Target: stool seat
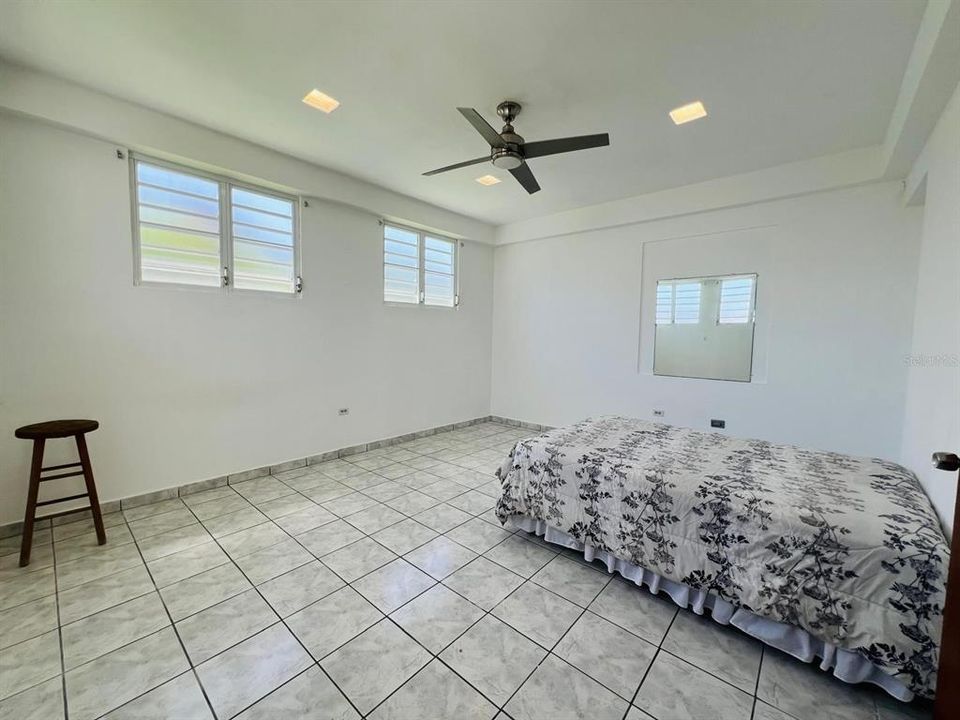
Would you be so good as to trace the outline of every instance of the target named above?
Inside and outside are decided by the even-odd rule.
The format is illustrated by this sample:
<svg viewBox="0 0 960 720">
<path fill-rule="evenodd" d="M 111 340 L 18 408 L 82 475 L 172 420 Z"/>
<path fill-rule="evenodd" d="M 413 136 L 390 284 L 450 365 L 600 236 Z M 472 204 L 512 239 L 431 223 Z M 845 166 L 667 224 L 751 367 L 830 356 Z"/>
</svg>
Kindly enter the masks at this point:
<svg viewBox="0 0 960 720">
<path fill-rule="evenodd" d="M 22 439 L 44 439 L 69 437 L 97 430 L 99 426 L 98 421 L 86 419 L 64 419 L 37 423 L 20 427 L 15 430 L 15 437 Z"/>
</svg>

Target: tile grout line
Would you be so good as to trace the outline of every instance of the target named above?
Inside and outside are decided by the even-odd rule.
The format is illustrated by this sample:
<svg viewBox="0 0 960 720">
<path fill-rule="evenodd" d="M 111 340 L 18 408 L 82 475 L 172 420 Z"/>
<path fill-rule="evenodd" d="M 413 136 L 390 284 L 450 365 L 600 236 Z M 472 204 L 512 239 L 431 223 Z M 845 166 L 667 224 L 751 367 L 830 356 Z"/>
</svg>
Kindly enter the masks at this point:
<svg viewBox="0 0 960 720">
<path fill-rule="evenodd" d="M 646 669 L 628 705 L 627 712 L 624 717 L 625 720 L 631 708 L 636 707 L 635 703 L 636 699 L 654 664 L 662 649 L 662 647 L 679 614 L 679 607 L 678 607 L 666 629 L 649 664 Z M 643 712 L 647 712 L 641 708 L 639 708 Z"/>
<path fill-rule="evenodd" d="M 753 703 L 751 711 L 751 719 L 755 718 L 757 710 L 757 705 L 759 701 L 758 697 L 760 677 L 763 667 L 764 651 L 765 645 L 761 641 L 760 648 L 760 660 L 757 669 L 757 675 L 754 686 L 753 699 Z"/>
<path fill-rule="evenodd" d="M 353 584 L 384 567 L 384 565 L 374 569 L 350 582 L 347 582 L 344 578 L 328 567 L 339 578 L 345 582 L 344 587 L 349 587 L 379 612 L 383 616 L 374 623 L 360 632 L 345 641 L 340 645 L 332 649 L 320 658 L 315 661 L 319 665 L 322 660 L 334 654 L 371 628 L 379 624 L 385 620 L 388 620 L 405 635 L 411 639 L 415 643 L 426 651 L 431 656 L 431 660 L 429 661 L 409 678 L 408 678 L 392 691 L 382 700 L 374 706 L 366 716 L 360 715 L 363 717 L 367 717 L 374 712 L 390 697 L 401 689 L 417 675 L 435 659 L 446 667 L 469 686 L 489 701 L 499 710 L 501 709 L 498 705 L 485 695 L 468 680 L 458 673 L 439 657 L 439 655 L 470 630 L 475 625 L 481 621 L 486 615 L 490 614 L 490 611 L 487 611 L 477 605 L 472 601 L 461 594 L 454 589 L 442 584 L 445 579 L 472 562 L 478 558 L 483 556 L 482 554 L 478 554 L 467 563 L 459 568 L 450 573 L 442 579 L 438 579 L 426 573 L 408 560 L 406 560 L 404 556 L 437 538 L 432 538 L 431 540 L 416 547 L 411 549 L 403 555 L 396 555 L 395 559 L 388 562 L 387 565 L 393 562 L 397 559 L 402 559 L 407 563 L 434 581 L 428 588 L 426 588 L 416 595 L 408 599 L 398 607 L 390 611 L 390 613 L 385 613 L 378 607 L 371 602 L 363 593 L 353 586 Z M 438 585 L 442 586 L 449 591 L 452 592 L 482 612 L 481 616 L 473 623 L 469 625 L 446 645 L 437 653 L 433 653 L 430 649 L 425 647 L 419 640 L 413 636 L 404 628 L 397 623 L 391 616 L 395 612 L 405 606 L 414 601 L 418 598 Z M 469 520 L 466 520 L 460 524 L 448 529 L 447 532 L 448 532 L 474 519 L 478 519 L 480 514 L 471 516 Z M 304 610 L 314 604 L 321 601 L 324 598 L 320 598 L 296 612 Z M 493 547 L 507 541 L 510 537 L 514 537 L 512 532 L 508 537 L 503 538 L 500 542 L 494 545 Z M 361 529 L 357 528 L 366 538 L 372 539 L 376 542 L 375 538 L 365 533 Z M 314 556 L 316 560 L 320 561 L 326 568 L 327 566 L 322 563 L 322 558 Z M 336 552 L 344 547 L 349 547 L 352 543 L 349 544 L 331 552 Z M 337 689 L 346 697 L 346 694 L 337 685 Z M 438 533 L 437 537 L 443 536 L 446 537 L 445 533 Z M 449 540 L 459 545 L 458 543 L 451 538 L 446 538 Z M 410 516 L 406 516 L 406 519 L 414 519 Z M 335 592 L 342 590 L 344 588 L 338 588 Z M 313 657 L 312 653 L 308 649 L 308 653 Z M 321 669 L 326 673 L 325 669 L 321 665 Z M 466 548 L 472 552 L 475 552 L 470 548 Z M 324 597 L 328 597 L 332 592 L 324 596 Z M 508 568 L 503 568 L 508 571 L 511 572 Z M 374 531 L 377 532 L 384 528 Z M 488 511 L 484 510 L 482 514 Z M 358 540 L 353 542 L 359 542 Z M 521 583 L 522 586 L 525 583 Z"/>
<path fill-rule="evenodd" d="M 467 626 L 438 652 L 434 654 L 429 648 L 427 648 L 395 621 L 390 615 L 416 599 L 412 598 L 386 616 L 405 634 L 429 653 L 440 663 L 488 701 L 500 712 L 502 712 L 506 715 L 504 708 L 518 691 L 519 692 L 543 661 L 552 654 L 552 649 L 547 649 L 535 640 L 493 614 L 493 610 L 497 607 L 504 601 L 518 591 L 528 583 L 531 583 L 537 587 L 551 593 L 554 592 L 532 581 L 533 576 L 536 572 L 528 578 L 522 576 L 507 568 L 504 569 L 524 579 L 523 582 L 499 601 L 489 611 L 479 606 L 473 601 L 460 593 L 455 589 L 445 585 L 443 581 L 471 563 L 478 558 L 473 558 L 472 560 L 447 575 L 442 579 L 437 581 L 429 588 L 416 596 L 418 597 L 438 585 L 442 585 L 444 588 L 453 593 L 481 611 L 481 616 Z M 468 633 L 474 627 L 484 620 L 488 616 L 492 616 L 494 620 L 502 623 L 525 639 L 540 648 L 546 651 L 544 658 L 542 658 L 503 704 L 499 704 L 492 698 L 488 696 L 443 659 L 440 655 L 452 646 L 458 640 Z M 371 710 L 372 713 L 415 677 L 423 669 L 423 667 L 394 690 Z M 566 634 L 583 614 L 588 611 L 586 607 L 581 607 L 581 613 L 578 617 L 557 641 L 553 647 L 555 648 Z M 602 592 L 613 578 L 609 578 L 602 588 L 596 594 L 593 599 Z M 556 552 L 553 557 L 542 566 L 541 569 L 561 555 Z M 505 542 L 517 533 L 513 533 L 508 537 L 503 539 L 493 547 Z M 553 655 L 566 664 L 569 665 L 564 659 Z M 590 679 L 604 687 L 606 687 L 591 677 Z M 350 642 L 349 640 L 339 647 L 346 646 Z M 480 554 L 476 557 L 484 557 L 484 555 Z M 577 672 L 583 672 L 578 669 L 574 667 Z M 430 662 L 424 664 L 424 669 Z M 566 600 L 575 605 L 572 601 Z"/>
<path fill-rule="evenodd" d="M 552 656 L 572 667 L 579 672 L 583 672 L 576 668 L 561 657 L 557 655 L 553 652 L 555 649 L 572 628 L 583 616 L 588 610 L 589 605 L 603 592 L 613 579 L 612 577 L 608 577 L 602 588 L 601 587 L 586 606 L 582 606 L 580 613 L 574 621 L 561 635 L 558 639 L 551 647 L 546 649 L 546 653 L 530 672 L 508 698 L 506 702 L 501 707 L 501 709 L 505 708 L 506 706 L 520 691 L 546 659 Z M 534 640 L 515 628 L 513 629 L 518 632 L 532 641 L 540 647 L 544 647 L 538 643 Z M 532 581 L 532 576 L 527 581 L 520 586 L 521 587 L 526 584 L 526 582 L 531 582 L 539 587 L 544 587 Z M 543 588 L 548 591 L 553 592 L 548 588 Z M 572 601 L 565 598 L 567 601 L 572 603 Z M 548 562 L 552 562 L 557 558 L 555 558 Z M 595 680 L 593 681 L 597 682 L 602 685 L 602 684 Z M 560 557 L 559 553 L 556 557 Z M 572 604 L 577 605 L 576 602 Z M 584 673 L 585 676 L 590 677 Z M 518 591 L 520 588 L 517 588 Z M 629 704 L 628 707 L 629 710 Z"/>
<path fill-rule="evenodd" d="M 60 607 L 60 600 L 59 583 L 57 575 L 57 563 L 56 550 L 52 528 L 50 540 L 53 563 L 54 597 L 56 609 L 58 638 L 59 644 L 61 675 L 61 686 L 63 710 L 65 720 L 69 719 L 67 694 L 65 660 L 63 646 L 63 626 L 61 622 Z"/>
<path fill-rule="evenodd" d="M 213 538 L 213 540 L 227 556 L 237 569 L 251 585 L 263 601 L 270 609 L 278 619 L 279 623 L 282 623 L 287 632 L 293 637 L 307 655 L 313 662 L 311 666 L 316 665 L 328 678 L 333 685 L 358 713 L 362 716 L 358 709 L 353 702 L 326 671 L 315 659 L 300 639 L 287 624 L 285 619 L 280 616 L 269 602 L 263 595 L 258 586 L 252 582 L 245 572 L 239 566 L 231 555 L 220 544 L 217 538 Z M 253 637 L 276 625 L 276 623 L 271 623 L 271 625 L 221 651 L 210 658 L 205 659 L 203 662 L 207 662 Z M 238 715 L 261 700 L 274 692 L 278 688 L 273 688 L 265 695 L 257 699 L 249 705 L 241 709 L 236 715 Z M 195 669 L 192 659 L 187 655 L 188 662 Z M 284 530 L 274 523 L 276 527 L 286 534 Z M 298 676 L 302 673 L 297 673 L 294 677 Z M 294 678 L 288 678 L 288 682 Z M 305 672 L 309 667 L 304 669 Z M 200 684 L 203 687 L 202 681 Z"/>
<path fill-rule="evenodd" d="M 159 589 L 139 546 L 134 538 L 134 542 L 144 567 L 153 584 L 156 595 L 162 605 L 175 635 L 195 680 L 200 688 L 202 694 L 213 716 L 214 720 L 217 720 L 218 716 L 212 704 L 205 688 L 201 682 L 177 627 Z M 166 680 L 156 687 L 160 687 L 168 682 L 179 677 L 185 673 L 182 673 Z M 139 696 L 140 697 L 157 688 L 152 688 Z M 129 525 L 124 515 L 124 520 L 127 524 L 128 531 Z M 117 707 L 122 707 L 131 701 Z M 113 712 L 114 708 L 107 712 Z"/>
</svg>

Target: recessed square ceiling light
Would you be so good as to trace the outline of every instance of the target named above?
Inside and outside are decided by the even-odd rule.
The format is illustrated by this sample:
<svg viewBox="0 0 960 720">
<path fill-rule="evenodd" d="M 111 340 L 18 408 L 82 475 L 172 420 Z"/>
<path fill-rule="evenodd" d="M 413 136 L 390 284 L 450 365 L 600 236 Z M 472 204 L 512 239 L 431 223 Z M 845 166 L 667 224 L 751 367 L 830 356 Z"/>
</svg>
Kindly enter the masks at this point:
<svg viewBox="0 0 960 720">
<path fill-rule="evenodd" d="M 671 110 L 669 114 L 675 124 L 679 125 L 708 116 L 702 101 L 696 101 Z"/>
<path fill-rule="evenodd" d="M 306 104 L 314 108 L 322 111 L 328 114 L 338 108 L 340 104 L 336 99 L 314 88 L 301 100 Z"/>
<path fill-rule="evenodd" d="M 475 181 L 486 186 L 490 186 L 501 182 L 500 178 L 490 175 L 486 175 L 475 179 L 477 180 Z"/>
</svg>

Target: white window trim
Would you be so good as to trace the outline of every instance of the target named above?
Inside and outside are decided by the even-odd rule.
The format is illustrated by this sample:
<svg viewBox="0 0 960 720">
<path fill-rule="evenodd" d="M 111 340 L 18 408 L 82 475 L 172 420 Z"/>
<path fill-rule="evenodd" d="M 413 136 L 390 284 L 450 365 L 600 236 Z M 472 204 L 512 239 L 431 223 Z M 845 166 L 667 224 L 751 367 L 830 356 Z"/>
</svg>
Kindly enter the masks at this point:
<svg viewBox="0 0 960 720">
<path fill-rule="evenodd" d="M 457 310 L 460 305 L 460 262 L 462 241 L 439 233 L 427 231 L 386 220 L 380 218 L 379 222 L 380 232 L 380 272 L 381 286 L 380 295 L 383 305 L 390 307 L 419 308 L 426 308 L 430 310 Z M 385 285 L 384 268 L 386 264 L 385 256 L 386 252 L 385 247 L 384 229 L 387 225 L 417 235 L 418 239 L 418 301 L 413 303 L 385 300 Z M 424 275 L 425 271 L 424 252 L 426 236 L 450 242 L 453 246 L 454 286 L 454 301 L 452 306 L 426 304 L 424 301 L 425 289 Z"/>
<path fill-rule="evenodd" d="M 134 286 L 171 288 L 205 292 L 226 292 L 276 298 L 299 297 L 302 293 L 301 240 L 301 216 L 302 198 L 238 180 L 229 176 L 212 173 L 190 166 L 164 160 L 144 154 L 128 151 L 130 186 L 134 275 Z M 216 287 L 169 282 L 146 281 L 142 279 L 139 207 L 136 166 L 137 161 L 196 176 L 219 184 L 219 201 L 221 278 L 220 285 Z M 290 293 L 248 288 L 238 288 L 233 285 L 234 267 L 231 201 L 231 188 L 246 190 L 293 203 L 293 256 L 294 291 Z M 227 272 L 228 282 L 223 279 L 225 268 Z"/>
</svg>

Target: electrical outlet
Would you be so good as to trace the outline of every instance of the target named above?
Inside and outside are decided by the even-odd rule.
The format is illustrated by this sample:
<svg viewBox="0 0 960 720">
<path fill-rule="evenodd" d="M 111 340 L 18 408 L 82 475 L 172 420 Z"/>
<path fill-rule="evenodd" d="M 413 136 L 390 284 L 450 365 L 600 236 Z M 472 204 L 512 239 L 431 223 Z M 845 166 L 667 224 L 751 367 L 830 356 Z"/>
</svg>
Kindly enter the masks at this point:
<svg viewBox="0 0 960 720">
<path fill-rule="evenodd" d="M 725 420 L 719 419 L 711 419 L 710 424 L 711 428 L 719 428 L 721 429 L 725 428 Z"/>
<path fill-rule="evenodd" d="M 653 416 L 658 417 L 664 417 L 665 413 L 663 410 L 659 409 L 654 409 L 653 412 Z"/>
<path fill-rule="evenodd" d="M 343 416 L 344 416 L 349 414 L 349 408 L 340 408 L 338 411 L 338 415 Z"/>
</svg>

